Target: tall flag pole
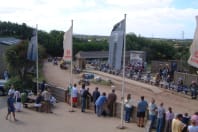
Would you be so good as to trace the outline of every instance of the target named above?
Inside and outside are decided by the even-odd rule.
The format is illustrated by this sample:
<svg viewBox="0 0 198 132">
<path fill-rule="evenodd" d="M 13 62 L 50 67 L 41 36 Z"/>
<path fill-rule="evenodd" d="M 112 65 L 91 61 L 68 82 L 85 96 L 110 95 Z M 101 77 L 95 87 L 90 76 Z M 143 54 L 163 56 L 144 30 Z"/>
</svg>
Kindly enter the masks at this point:
<svg viewBox="0 0 198 132">
<path fill-rule="evenodd" d="M 70 79 L 69 84 L 70 86 L 68 87 L 73 86 L 70 84 L 73 84 L 73 75 L 72 71 L 73 67 L 73 52 L 72 54 L 73 48 L 73 43 L 72 39 L 73 31 L 73 20 L 71 20 L 71 26 L 68 30 L 68 31 L 65 32 L 64 37 L 63 43 L 64 53 L 63 59 L 66 61 L 71 63 L 70 66 L 71 66 L 70 69 L 71 70 L 70 75 Z M 70 92 L 71 99 L 70 97 L 71 105 L 72 110 L 71 110 L 73 113 L 73 105 L 72 96 Z M 71 91 L 72 93 L 72 90 Z"/>
<path fill-rule="evenodd" d="M 125 89 L 125 61 L 126 47 L 126 13 L 124 16 L 124 31 L 123 42 L 124 46 L 123 51 L 123 72 L 122 87 L 122 97 L 121 98 L 122 102 L 121 111 L 121 124 L 120 128 L 122 129 L 126 128 L 124 126 L 124 117 L 123 119 L 124 115 L 124 103 Z"/>
<path fill-rule="evenodd" d="M 38 62 L 39 58 L 38 49 L 38 32 L 37 28 L 38 30 L 38 26 L 36 23 L 36 45 L 37 49 L 36 47 L 37 54 L 36 57 L 37 55 L 36 63 L 36 67 L 37 71 L 36 69 L 37 75 L 36 73 L 37 87 L 37 96 L 39 93 L 39 85 L 38 81 L 39 77 L 39 71 L 38 67 L 39 69 Z"/>
<path fill-rule="evenodd" d="M 37 31 L 38 25 L 36 25 L 36 29 L 33 29 L 33 33 L 30 41 L 28 45 L 27 58 L 27 59 L 31 61 L 35 61 L 36 63 L 36 76 L 37 90 L 37 95 L 39 90 L 38 81 L 38 76 L 39 78 L 38 71 L 38 37 L 37 33 L 38 35 Z"/>
<path fill-rule="evenodd" d="M 196 16 L 196 29 L 194 35 L 194 39 L 190 48 L 190 56 L 188 60 L 188 63 L 194 67 L 198 68 L 198 16 Z"/>
</svg>

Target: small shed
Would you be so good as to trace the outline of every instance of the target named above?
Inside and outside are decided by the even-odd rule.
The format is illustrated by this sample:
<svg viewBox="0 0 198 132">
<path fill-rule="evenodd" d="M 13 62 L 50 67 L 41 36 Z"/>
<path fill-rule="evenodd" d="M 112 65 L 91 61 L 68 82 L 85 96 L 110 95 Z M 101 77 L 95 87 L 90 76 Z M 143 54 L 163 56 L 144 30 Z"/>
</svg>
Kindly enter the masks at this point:
<svg viewBox="0 0 198 132">
<path fill-rule="evenodd" d="M 83 52 L 85 51 L 79 51 L 75 56 L 77 60 L 77 66 L 78 64 L 79 68 L 84 69 L 86 65 L 87 62 L 85 61 L 89 59 L 89 60 L 92 59 L 108 59 L 108 51 L 89 51 Z"/>
</svg>

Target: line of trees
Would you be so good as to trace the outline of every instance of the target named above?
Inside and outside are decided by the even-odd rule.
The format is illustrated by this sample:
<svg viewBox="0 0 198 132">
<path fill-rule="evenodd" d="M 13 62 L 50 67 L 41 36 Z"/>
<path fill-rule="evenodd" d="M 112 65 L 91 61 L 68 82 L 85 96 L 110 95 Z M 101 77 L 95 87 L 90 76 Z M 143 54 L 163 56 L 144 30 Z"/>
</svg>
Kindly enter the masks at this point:
<svg viewBox="0 0 198 132">
<path fill-rule="evenodd" d="M 182 41 L 162 39 L 154 39 L 138 36 L 132 33 L 126 35 L 126 49 L 129 50 L 141 50 L 146 51 L 147 55 L 147 61 L 156 60 L 168 60 L 173 59 L 186 61 L 189 56 L 189 45 L 191 44 L 192 40 Z M 48 55 L 55 56 L 62 56 L 63 54 L 63 38 L 64 32 L 62 31 L 53 30 L 49 32 L 50 33 L 40 30 L 38 32 L 38 42 L 45 48 Z M 73 41 L 73 54 L 75 55 L 77 52 L 82 51 L 108 51 L 108 37 L 104 37 L 104 39 L 97 40 L 97 36 L 88 36 L 83 38 L 75 37 L 75 35 L 74 34 Z M 9 22 L 1 22 L 0 20 L 0 36 L 13 36 L 17 38 L 19 38 L 23 40 L 29 40 L 32 35 L 32 27 L 27 26 L 25 23 L 21 24 L 22 25 L 18 24 Z M 179 44 L 179 46 L 175 48 L 175 44 Z"/>
</svg>

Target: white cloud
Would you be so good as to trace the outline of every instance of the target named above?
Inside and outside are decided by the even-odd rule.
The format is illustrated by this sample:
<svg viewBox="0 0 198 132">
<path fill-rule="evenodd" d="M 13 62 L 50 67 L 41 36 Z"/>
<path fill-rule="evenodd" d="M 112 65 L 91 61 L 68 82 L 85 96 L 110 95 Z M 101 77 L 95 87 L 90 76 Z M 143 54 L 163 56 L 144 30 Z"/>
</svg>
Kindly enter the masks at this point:
<svg viewBox="0 0 198 132">
<path fill-rule="evenodd" d="M 45 30 L 49 31 L 54 29 L 59 30 L 67 30 L 71 24 L 71 19 L 75 20 L 74 21 L 74 33 L 83 34 L 109 35 L 112 29 L 113 25 L 119 21 L 124 18 L 124 13 L 128 14 L 127 15 L 127 32 L 134 32 L 143 36 L 150 36 L 154 33 L 154 36 L 171 37 L 181 37 L 181 31 L 184 31 L 186 33 L 186 37 L 193 37 L 194 30 L 195 26 L 195 15 L 198 15 L 198 9 L 190 9 L 192 8 L 180 9 L 172 8 L 172 0 L 100 0 L 102 1 L 92 0 L 50 0 L 7 0 L 0 3 L 0 20 L 5 21 L 9 21 L 21 23 L 25 22 L 27 24 L 31 26 L 38 24 L 39 28 Z"/>
</svg>

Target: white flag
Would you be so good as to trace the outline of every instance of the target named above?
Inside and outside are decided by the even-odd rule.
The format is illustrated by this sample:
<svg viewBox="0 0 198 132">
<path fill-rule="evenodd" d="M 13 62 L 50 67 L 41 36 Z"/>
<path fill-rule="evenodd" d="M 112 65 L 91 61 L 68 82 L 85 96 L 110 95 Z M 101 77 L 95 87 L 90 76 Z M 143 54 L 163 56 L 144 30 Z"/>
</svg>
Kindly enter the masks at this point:
<svg viewBox="0 0 198 132">
<path fill-rule="evenodd" d="M 68 31 L 67 30 L 64 35 L 63 46 L 64 52 L 63 59 L 66 61 L 70 61 L 68 62 L 72 61 L 72 26 L 71 26 Z"/>
<path fill-rule="evenodd" d="M 194 36 L 194 39 L 190 48 L 190 56 L 188 60 L 188 63 L 193 66 L 197 68 L 198 68 L 198 16 L 196 16 L 196 25 L 197 25 Z"/>
</svg>

